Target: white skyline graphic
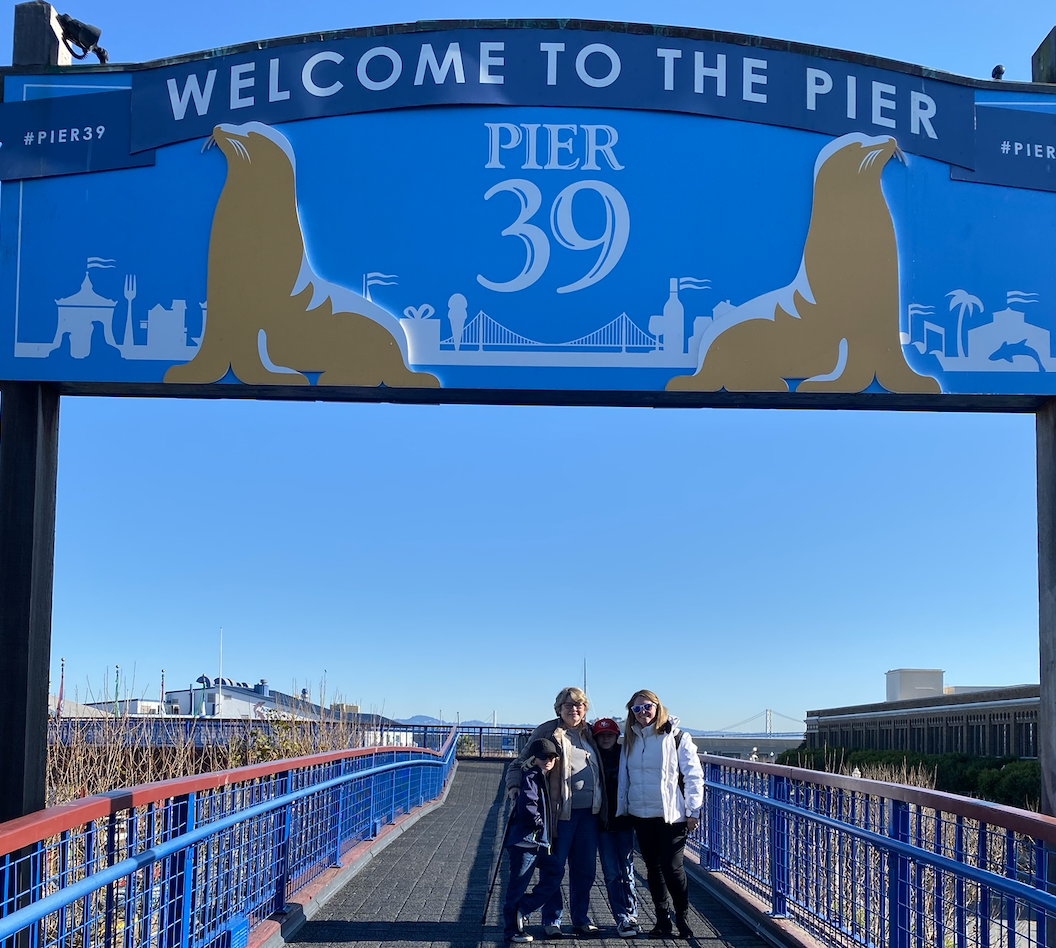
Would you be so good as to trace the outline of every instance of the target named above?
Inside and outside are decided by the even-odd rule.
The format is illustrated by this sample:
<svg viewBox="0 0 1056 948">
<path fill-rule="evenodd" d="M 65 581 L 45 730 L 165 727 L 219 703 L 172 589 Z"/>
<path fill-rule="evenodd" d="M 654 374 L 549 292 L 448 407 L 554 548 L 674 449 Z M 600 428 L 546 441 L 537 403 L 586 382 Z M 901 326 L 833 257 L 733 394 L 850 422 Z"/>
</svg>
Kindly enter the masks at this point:
<svg viewBox="0 0 1056 948">
<path fill-rule="evenodd" d="M 100 324 L 106 344 L 127 360 L 148 360 L 170 362 L 187 362 L 197 353 L 201 337 L 189 338 L 186 323 L 186 300 L 174 299 L 168 310 L 159 303 L 153 306 L 138 323 L 138 328 L 146 333 L 145 343 L 135 343 L 133 303 L 138 294 L 136 275 L 127 274 L 124 281 L 123 294 L 126 301 L 123 342 L 117 343 L 113 330 L 114 318 L 118 301 L 105 298 L 96 292 L 91 279 L 91 269 L 114 269 L 114 260 L 89 256 L 83 280 L 77 292 L 67 297 L 55 300 L 57 311 L 56 331 L 51 342 L 38 343 L 14 342 L 14 356 L 24 358 L 46 358 L 62 345 L 63 338 L 68 335 L 71 358 L 87 359 L 91 353 L 94 325 Z M 199 303 L 202 313 L 202 336 L 206 325 L 207 303 Z"/>
</svg>

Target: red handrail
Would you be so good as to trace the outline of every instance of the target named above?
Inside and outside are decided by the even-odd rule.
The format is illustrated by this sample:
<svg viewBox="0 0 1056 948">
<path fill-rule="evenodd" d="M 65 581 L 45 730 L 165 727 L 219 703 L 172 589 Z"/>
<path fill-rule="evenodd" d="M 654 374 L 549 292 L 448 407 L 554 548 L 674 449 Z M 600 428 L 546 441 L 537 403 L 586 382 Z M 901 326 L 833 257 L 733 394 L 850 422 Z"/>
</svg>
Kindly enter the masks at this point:
<svg viewBox="0 0 1056 948">
<path fill-rule="evenodd" d="M 453 727 L 440 751 L 414 747 L 387 746 L 334 751 L 246 766 L 229 770 L 159 781 L 91 796 L 66 804 L 41 810 L 0 824 L 0 857 L 61 832 L 133 807 L 268 776 L 285 771 L 384 752 L 404 752 L 441 758 L 456 735 Z"/>
</svg>

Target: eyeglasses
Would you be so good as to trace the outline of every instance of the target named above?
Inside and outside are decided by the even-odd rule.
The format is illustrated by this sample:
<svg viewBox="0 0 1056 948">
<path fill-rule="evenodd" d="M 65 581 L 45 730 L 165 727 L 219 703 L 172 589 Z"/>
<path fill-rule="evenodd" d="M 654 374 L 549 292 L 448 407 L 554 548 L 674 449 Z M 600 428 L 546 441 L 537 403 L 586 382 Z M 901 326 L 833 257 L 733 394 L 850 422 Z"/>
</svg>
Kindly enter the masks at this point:
<svg viewBox="0 0 1056 948">
<path fill-rule="evenodd" d="M 635 714 L 639 714 L 645 712 L 651 712 L 656 708 L 655 704 L 646 702 L 648 703 L 633 705 L 630 710 Z"/>
<path fill-rule="evenodd" d="M 566 710 L 572 710 L 577 708 L 582 709 L 586 707 L 586 702 L 575 702 L 567 701 L 562 704 L 562 708 Z"/>
</svg>

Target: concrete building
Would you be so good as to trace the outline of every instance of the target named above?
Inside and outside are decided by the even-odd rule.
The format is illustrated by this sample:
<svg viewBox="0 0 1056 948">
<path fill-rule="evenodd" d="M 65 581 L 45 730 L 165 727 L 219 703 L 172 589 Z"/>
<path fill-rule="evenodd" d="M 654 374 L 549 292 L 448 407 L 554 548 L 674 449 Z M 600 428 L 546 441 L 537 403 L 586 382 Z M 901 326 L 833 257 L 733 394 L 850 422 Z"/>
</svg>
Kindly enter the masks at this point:
<svg viewBox="0 0 1056 948">
<path fill-rule="evenodd" d="M 265 678 L 254 685 L 225 678 L 219 680 L 202 674 L 196 682 L 183 689 L 166 690 L 164 707 L 159 699 L 134 698 L 96 702 L 87 707 L 94 715 L 115 714 L 124 717 L 182 717 L 227 722 L 258 722 L 293 721 L 346 725 L 357 730 L 362 746 L 415 746 L 412 728 L 377 714 L 362 714 L 358 705 L 337 703 L 325 708 L 311 701 L 306 689 L 296 696 L 270 689 Z"/>
<path fill-rule="evenodd" d="M 897 750 L 930 753 L 960 752 L 982 756 L 1003 756 L 1036 757 L 1040 685 L 1018 685 L 1005 687 L 958 686 L 935 694 L 879 703 L 808 711 L 806 719 L 806 745 L 811 748 L 838 747 L 853 749 Z"/>
<path fill-rule="evenodd" d="M 886 671 L 886 700 L 890 702 L 941 695 L 943 691 L 943 669 L 914 669 L 902 668 Z"/>
</svg>

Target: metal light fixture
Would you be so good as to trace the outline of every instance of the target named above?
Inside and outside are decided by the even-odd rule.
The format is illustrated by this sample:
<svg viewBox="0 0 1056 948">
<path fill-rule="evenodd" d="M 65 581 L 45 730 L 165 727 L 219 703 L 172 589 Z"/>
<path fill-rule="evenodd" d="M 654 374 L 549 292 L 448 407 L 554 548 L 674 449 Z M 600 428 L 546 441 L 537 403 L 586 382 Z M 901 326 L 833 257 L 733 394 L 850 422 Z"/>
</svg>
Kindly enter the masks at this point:
<svg viewBox="0 0 1056 948">
<path fill-rule="evenodd" d="M 57 19 L 62 29 L 63 42 L 73 57 L 79 60 L 84 59 L 89 53 L 94 52 L 102 64 L 106 64 L 108 60 L 108 52 L 97 44 L 101 35 L 101 29 L 93 25 L 85 23 L 66 14 L 58 14 Z M 75 51 L 74 47 L 80 48 L 80 53 Z"/>
</svg>

